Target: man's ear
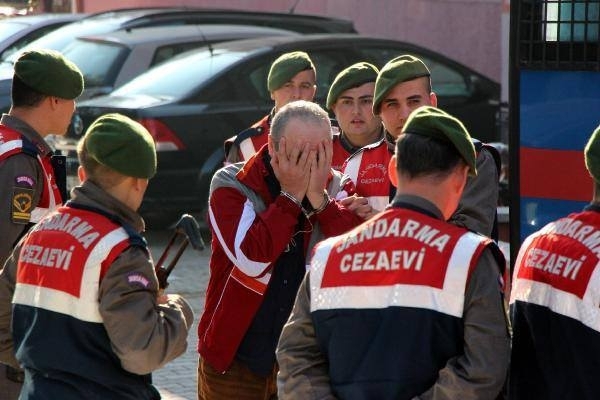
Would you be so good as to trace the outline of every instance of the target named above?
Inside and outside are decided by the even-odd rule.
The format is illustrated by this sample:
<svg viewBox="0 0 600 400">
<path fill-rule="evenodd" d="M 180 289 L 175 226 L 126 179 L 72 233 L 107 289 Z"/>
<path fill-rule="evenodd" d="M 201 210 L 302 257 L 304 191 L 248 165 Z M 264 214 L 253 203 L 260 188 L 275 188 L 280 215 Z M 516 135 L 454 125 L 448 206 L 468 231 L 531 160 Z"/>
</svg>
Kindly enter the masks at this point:
<svg viewBox="0 0 600 400">
<path fill-rule="evenodd" d="M 437 107 L 438 101 L 437 96 L 435 92 L 431 92 L 430 94 L 430 98 L 431 106 L 436 107 Z"/>
<path fill-rule="evenodd" d="M 466 184 L 468 177 L 469 170 L 469 166 L 461 163 L 461 164 L 457 166 L 454 172 L 454 176 L 455 178 L 454 182 L 454 187 L 457 193 L 462 193 Z"/>
<path fill-rule="evenodd" d="M 389 179 L 393 186 L 396 187 L 398 186 L 398 177 L 396 167 L 396 155 L 393 155 L 390 160 L 388 164 L 388 173 Z"/>
<path fill-rule="evenodd" d="M 77 171 L 80 184 L 84 182 L 85 181 L 87 177 L 85 171 L 82 166 L 79 166 Z"/>
<path fill-rule="evenodd" d="M 47 98 L 49 102 L 51 109 L 54 110 L 58 105 L 58 101 L 57 97 L 52 96 L 48 96 Z"/>
</svg>

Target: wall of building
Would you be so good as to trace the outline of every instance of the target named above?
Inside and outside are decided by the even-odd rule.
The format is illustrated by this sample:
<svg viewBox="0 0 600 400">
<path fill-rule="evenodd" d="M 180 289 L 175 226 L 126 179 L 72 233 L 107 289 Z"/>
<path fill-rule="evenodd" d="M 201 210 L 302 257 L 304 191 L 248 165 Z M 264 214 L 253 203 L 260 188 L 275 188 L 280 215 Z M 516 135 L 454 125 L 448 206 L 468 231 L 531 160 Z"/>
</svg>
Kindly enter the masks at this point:
<svg viewBox="0 0 600 400">
<path fill-rule="evenodd" d="M 502 80 L 502 42 L 501 33 L 502 0 L 294 0 L 101 0 L 74 0 L 75 5 L 83 12 L 95 12 L 115 8 L 143 6 L 189 6 L 264 11 L 287 12 L 295 6 L 295 12 L 337 17 L 353 20 L 357 31 L 365 35 L 388 38 L 415 43 L 441 53 L 470 67 L 499 82 Z"/>
</svg>

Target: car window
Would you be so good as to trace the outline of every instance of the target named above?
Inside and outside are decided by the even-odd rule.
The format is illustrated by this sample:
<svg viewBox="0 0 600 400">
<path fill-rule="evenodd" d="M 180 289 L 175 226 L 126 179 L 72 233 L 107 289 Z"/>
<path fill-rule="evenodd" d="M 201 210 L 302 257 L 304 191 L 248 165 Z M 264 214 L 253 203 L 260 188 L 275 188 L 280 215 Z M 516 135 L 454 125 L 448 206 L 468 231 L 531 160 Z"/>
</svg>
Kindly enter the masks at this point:
<svg viewBox="0 0 600 400">
<path fill-rule="evenodd" d="M 197 41 L 199 42 L 178 43 L 166 45 L 158 48 L 157 49 L 150 65 L 153 66 L 172 58 L 177 55 L 186 51 L 205 45 L 207 43 L 204 41 Z"/>
<path fill-rule="evenodd" d="M 344 54 L 340 52 L 329 49 L 325 50 L 317 50 L 309 52 L 309 54 L 315 66 L 317 73 L 317 92 L 315 97 L 315 101 L 321 104 L 325 104 L 326 99 L 329 88 L 338 73 L 348 66 L 347 60 Z"/>
<path fill-rule="evenodd" d="M 50 25 L 36 30 L 14 42 L 11 46 L 6 48 L 1 54 L 0 59 L 4 60 L 11 55 L 30 43 L 44 36 L 57 28 L 57 25 L 64 25 L 64 23 L 60 23 L 58 24 Z"/>
<path fill-rule="evenodd" d="M 271 99 L 270 92 L 268 91 L 267 82 L 268 73 L 270 68 L 270 63 L 266 62 L 262 62 L 259 66 L 248 73 L 248 78 L 249 84 L 253 89 L 256 95 L 256 98 L 262 101 L 267 102 L 273 101 Z"/>
<path fill-rule="evenodd" d="M 68 24 L 52 31 L 27 45 L 22 49 L 23 51 L 40 48 L 62 51 L 76 38 L 80 36 L 102 34 L 117 29 L 122 20 L 117 19 L 109 21 L 81 21 Z M 6 59 L 14 64 L 14 62 L 21 52 L 17 52 Z"/>
<path fill-rule="evenodd" d="M 451 67 L 441 63 L 433 61 L 425 57 L 422 57 L 423 62 L 427 65 L 431 73 L 431 82 L 433 91 L 439 96 L 445 97 L 468 96 L 470 95 L 470 91 L 464 76 L 457 70 Z"/>
<path fill-rule="evenodd" d="M 469 87 L 464 76 L 461 72 L 450 66 L 434 60 L 428 57 L 412 52 L 414 56 L 418 57 L 430 68 L 433 91 L 439 96 L 446 97 L 459 96 L 466 96 L 470 95 Z M 399 49 L 381 48 L 365 48 L 361 50 L 366 59 L 374 60 L 376 65 L 380 68 L 391 59 L 408 52 Z"/>
<path fill-rule="evenodd" d="M 267 87 L 267 78 L 271 63 L 282 53 L 269 53 L 254 60 L 246 63 L 230 71 L 203 91 L 201 96 L 209 98 L 211 102 L 232 102 L 265 103 L 272 104 L 272 100 Z M 336 50 L 321 49 L 308 52 L 317 70 L 317 89 L 316 102 L 324 103 L 330 84 L 338 72 L 345 67 L 345 56 Z"/>
<path fill-rule="evenodd" d="M 209 102 L 214 104 L 221 103 L 246 103 L 250 104 L 267 102 L 270 101 L 270 95 L 267 89 L 266 80 L 269 65 L 257 59 L 242 64 L 229 70 L 210 83 L 206 88 L 196 94 L 190 101 L 198 103 L 205 102 Z"/>
<path fill-rule="evenodd" d="M 146 95 L 170 98 L 183 98 L 191 91 L 201 86 L 207 81 L 237 61 L 244 54 L 230 52 L 212 55 L 210 51 L 198 51 L 189 55 L 185 54 L 158 65 L 127 83 L 112 93 L 116 96 L 123 95 Z"/>
<path fill-rule="evenodd" d="M 64 50 L 65 56 L 79 67 L 84 77 L 85 87 L 111 86 L 113 85 L 125 59 L 130 51 L 127 47 L 112 43 L 98 42 L 77 39 Z"/>
</svg>

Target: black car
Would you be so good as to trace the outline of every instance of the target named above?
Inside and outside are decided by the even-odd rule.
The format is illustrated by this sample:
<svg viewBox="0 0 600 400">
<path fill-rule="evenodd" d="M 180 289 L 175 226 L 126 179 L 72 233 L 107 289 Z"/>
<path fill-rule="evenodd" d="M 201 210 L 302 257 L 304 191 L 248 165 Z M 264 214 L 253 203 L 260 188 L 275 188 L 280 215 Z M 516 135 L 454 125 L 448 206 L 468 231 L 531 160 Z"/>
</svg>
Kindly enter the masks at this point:
<svg viewBox="0 0 600 400">
<path fill-rule="evenodd" d="M 129 116 L 145 125 L 155 138 L 158 154 L 158 173 L 150 182 L 141 211 L 144 216 L 154 222 L 169 222 L 183 212 L 203 212 L 206 208 L 209 183 L 213 174 L 223 163 L 223 140 L 246 128 L 268 112 L 274 106 L 265 82 L 271 62 L 282 53 L 297 50 L 307 51 L 316 65 L 318 92 L 315 100 L 323 105 L 330 83 L 339 71 L 358 61 L 368 61 L 380 67 L 398 55 L 408 53 L 421 57 L 431 69 L 433 87 L 438 96 L 439 106 L 462 120 L 474 136 L 484 141 L 497 141 L 496 116 L 500 91 L 499 84 L 466 67 L 430 50 L 407 43 L 348 34 L 308 35 L 296 37 L 275 37 L 229 42 L 216 45 L 211 48 L 184 53 L 148 71 L 110 94 L 79 103 L 74 118 L 84 131 L 94 119 L 105 113 L 118 112 Z M 76 160 L 71 157 L 71 178 L 75 179 Z"/>
<path fill-rule="evenodd" d="M 153 8 L 142 8 L 120 9 L 93 14 L 76 22 L 63 26 L 36 40 L 9 56 L 0 63 L 0 112 L 6 112 L 10 106 L 10 93 L 14 62 L 23 51 L 35 48 L 42 48 L 63 51 L 79 37 L 104 34 L 121 30 L 146 27 L 210 24 L 248 25 L 282 29 L 299 33 L 326 33 L 337 32 L 341 33 L 356 32 L 352 22 L 344 19 L 298 14 L 287 14 L 216 9 L 180 7 L 157 7 Z"/>
</svg>

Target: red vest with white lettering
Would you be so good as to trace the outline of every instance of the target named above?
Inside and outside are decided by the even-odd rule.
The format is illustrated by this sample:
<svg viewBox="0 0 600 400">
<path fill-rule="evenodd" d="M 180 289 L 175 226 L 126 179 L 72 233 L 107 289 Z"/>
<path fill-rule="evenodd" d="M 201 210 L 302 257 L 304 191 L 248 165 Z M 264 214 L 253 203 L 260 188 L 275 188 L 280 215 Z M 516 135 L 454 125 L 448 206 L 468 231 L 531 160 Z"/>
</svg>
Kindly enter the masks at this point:
<svg viewBox="0 0 600 400">
<path fill-rule="evenodd" d="M 68 314 L 80 319 L 92 322 L 102 322 L 98 310 L 98 284 L 113 260 L 130 244 L 127 232 L 120 226 L 101 215 L 94 212 L 66 207 L 60 207 L 57 211 L 38 223 L 28 235 L 20 251 L 14 303 L 24 304 L 33 301 L 30 305 Z M 41 296 L 33 295 L 45 293 Z"/>
<path fill-rule="evenodd" d="M 43 190 L 38 203 L 32 212 L 30 218 L 30 222 L 37 223 L 46 215 L 57 208 L 62 204 L 62 199 L 57 185 L 52 166 L 50 156 L 41 157 L 34 145 L 26 139 L 18 132 L 0 124 L 0 161 L 1 161 L 13 155 L 25 152 L 36 157 L 42 170 L 44 179 Z M 26 150 L 26 144 L 28 145 Z"/>
<path fill-rule="evenodd" d="M 37 371 L 40 375 L 36 381 L 37 389 L 53 398 L 67 398 L 59 393 L 63 386 L 66 393 L 77 387 L 77 393 L 84 394 L 92 390 L 98 398 L 134 398 L 147 399 L 156 398 L 149 376 L 133 374 L 123 369 L 120 360 L 113 350 L 99 310 L 99 293 L 100 283 L 113 262 L 126 248 L 132 245 L 131 237 L 122 226 L 95 212 L 63 206 L 35 225 L 25 238 L 20 249 L 13 303 L 13 336 L 17 360 L 27 371 Z M 146 279 L 136 275 L 132 276 L 123 271 L 123 279 Z M 60 343 L 60 352 L 54 347 L 52 343 Z"/>
<path fill-rule="evenodd" d="M 380 211 L 384 209 L 389 204 L 391 184 L 389 177 L 388 168 L 389 162 L 393 154 L 390 150 L 386 140 L 383 139 L 375 143 L 364 147 L 355 153 L 348 159 L 343 167 L 342 172 L 350 177 L 355 184 L 357 193 L 360 196 L 366 197 L 373 208 Z"/>
<path fill-rule="evenodd" d="M 545 398 L 569 398 L 588 399 L 597 398 L 600 391 L 600 381 L 597 377 L 597 372 L 600 367 L 600 211 L 586 211 L 581 213 L 575 213 L 551 223 L 527 238 L 521 247 L 515 265 L 510 303 L 512 312 L 514 337 L 513 341 L 510 390 L 514 399 Z"/>
<path fill-rule="evenodd" d="M 311 263 L 310 275 L 311 311 L 318 342 L 328 358 L 328 368 L 331 385 L 338 398 L 367 399 L 387 399 L 394 392 L 396 398 L 412 398 L 430 387 L 447 361 L 463 353 L 463 310 L 468 280 L 483 250 L 490 243 L 489 239 L 419 212 L 403 208 L 390 208 L 346 234 L 326 240 L 316 247 Z"/>
</svg>

